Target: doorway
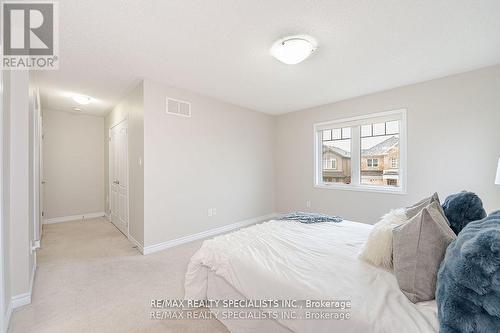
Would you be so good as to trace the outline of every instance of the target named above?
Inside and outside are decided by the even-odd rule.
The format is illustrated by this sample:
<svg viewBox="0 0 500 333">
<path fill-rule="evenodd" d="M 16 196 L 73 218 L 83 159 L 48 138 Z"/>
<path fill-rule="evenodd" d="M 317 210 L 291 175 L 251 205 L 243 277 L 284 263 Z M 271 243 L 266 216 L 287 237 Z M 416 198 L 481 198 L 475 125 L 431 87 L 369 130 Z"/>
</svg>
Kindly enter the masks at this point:
<svg viewBox="0 0 500 333">
<path fill-rule="evenodd" d="M 109 131 L 109 193 L 110 217 L 111 221 L 125 236 L 129 237 L 128 208 L 128 123 L 127 119 L 112 127 Z"/>
</svg>

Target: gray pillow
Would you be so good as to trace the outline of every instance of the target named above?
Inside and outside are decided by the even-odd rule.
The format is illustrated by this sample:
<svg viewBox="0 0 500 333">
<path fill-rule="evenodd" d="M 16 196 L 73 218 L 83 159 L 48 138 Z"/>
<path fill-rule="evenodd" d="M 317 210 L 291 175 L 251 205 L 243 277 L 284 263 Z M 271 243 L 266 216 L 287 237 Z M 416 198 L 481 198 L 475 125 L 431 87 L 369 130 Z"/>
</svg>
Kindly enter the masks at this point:
<svg viewBox="0 0 500 333">
<path fill-rule="evenodd" d="M 406 223 L 393 229 L 393 260 L 394 272 L 400 288 L 410 301 L 414 303 L 435 299 L 435 295 L 437 276 L 438 271 L 448 246 L 456 237 L 456 236 L 449 226 L 447 220 L 441 207 L 438 202 L 433 202 Z"/>
<path fill-rule="evenodd" d="M 440 204 L 439 198 L 437 192 L 431 196 L 423 199 L 415 204 L 411 206 L 406 208 L 406 214 L 408 219 L 412 218 L 422 211 L 422 209 L 434 202 L 436 202 Z"/>
</svg>

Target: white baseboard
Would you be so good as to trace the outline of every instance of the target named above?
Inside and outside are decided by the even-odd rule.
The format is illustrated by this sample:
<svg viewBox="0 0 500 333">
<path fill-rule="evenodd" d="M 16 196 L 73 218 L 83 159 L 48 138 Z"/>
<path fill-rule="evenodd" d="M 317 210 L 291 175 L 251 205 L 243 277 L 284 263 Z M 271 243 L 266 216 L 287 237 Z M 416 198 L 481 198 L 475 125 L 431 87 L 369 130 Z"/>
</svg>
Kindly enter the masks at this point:
<svg viewBox="0 0 500 333">
<path fill-rule="evenodd" d="M 16 295 L 12 297 L 12 308 L 15 309 L 25 305 L 27 305 L 31 303 L 31 292 L 27 292 L 22 294 Z"/>
<path fill-rule="evenodd" d="M 269 215 L 261 216 L 241 221 L 231 224 L 212 229 L 191 235 L 148 246 L 144 247 L 141 252 L 145 255 L 149 254 L 173 247 L 175 246 L 205 238 L 231 231 L 247 226 L 272 219 L 278 216 L 280 214 L 274 213 Z"/>
<path fill-rule="evenodd" d="M 138 251 L 142 254 L 144 254 L 144 247 L 135 239 L 130 235 L 129 234 L 129 239 L 133 244 L 137 246 Z"/>
<path fill-rule="evenodd" d="M 34 281 L 36 273 L 36 263 L 35 263 L 32 268 L 31 280 L 30 283 L 29 292 L 13 296 L 12 295 L 11 304 L 8 305 L 11 306 L 11 311 L 22 306 L 27 305 L 31 303 L 32 295 L 33 291 Z"/>
<path fill-rule="evenodd" d="M 13 310 L 12 305 L 12 301 L 8 302 L 7 307 L 5 314 L 3 325 L 3 332 L 7 333 L 9 330 L 10 321 L 12 314 Z"/>
<path fill-rule="evenodd" d="M 106 213 L 102 212 L 97 212 L 95 213 L 89 213 L 76 215 L 59 217 L 55 218 L 48 219 L 44 219 L 43 223 L 45 224 L 49 224 L 66 222 L 84 219 L 88 219 L 100 217 L 104 217 Z"/>
</svg>

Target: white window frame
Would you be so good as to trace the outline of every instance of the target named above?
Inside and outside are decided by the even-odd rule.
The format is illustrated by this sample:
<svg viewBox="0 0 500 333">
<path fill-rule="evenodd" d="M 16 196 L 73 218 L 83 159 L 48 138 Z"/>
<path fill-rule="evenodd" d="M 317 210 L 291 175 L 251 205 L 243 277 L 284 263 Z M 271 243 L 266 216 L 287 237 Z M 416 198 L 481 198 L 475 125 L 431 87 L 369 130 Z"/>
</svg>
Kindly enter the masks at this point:
<svg viewBox="0 0 500 333">
<path fill-rule="evenodd" d="M 313 187 L 323 189 L 346 190 L 385 193 L 402 194 L 406 194 L 407 176 L 407 114 L 406 109 L 399 109 L 390 111 L 375 113 L 313 124 L 314 154 L 314 178 Z M 363 125 L 381 122 L 393 121 L 400 120 L 399 137 L 399 144 L 400 148 L 398 165 L 400 181 L 401 185 L 397 187 L 391 186 L 361 184 L 361 127 Z M 322 179 L 322 168 L 323 164 L 322 153 L 322 131 L 333 128 L 351 127 L 351 184 L 333 183 L 325 183 Z"/>
</svg>

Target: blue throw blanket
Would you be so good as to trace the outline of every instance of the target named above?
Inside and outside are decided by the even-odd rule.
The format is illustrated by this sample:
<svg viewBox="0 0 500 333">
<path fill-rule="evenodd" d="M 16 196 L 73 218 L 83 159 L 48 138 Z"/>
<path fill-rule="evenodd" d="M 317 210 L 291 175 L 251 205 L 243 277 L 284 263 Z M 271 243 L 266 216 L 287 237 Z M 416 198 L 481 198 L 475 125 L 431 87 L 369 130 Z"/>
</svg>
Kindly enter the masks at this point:
<svg viewBox="0 0 500 333">
<path fill-rule="evenodd" d="M 483 219 L 469 223 L 458 235 L 457 239 L 449 245 L 439 271 L 437 285 L 436 296 L 441 333 L 462 332 L 480 333 L 485 332 L 499 332 L 500 328 L 500 211 L 496 211 Z"/>
<path fill-rule="evenodd" d="M 338 216 L 331 216 L 323 214 L 302 212 L 298 211 L 300 212 L 295 212 L 284 215 L 280 220 L 292 220 L 297 221 L 308 224 L 312 223 L 327 222 L 341 222 L 342 218 Z"/>
</svg>

